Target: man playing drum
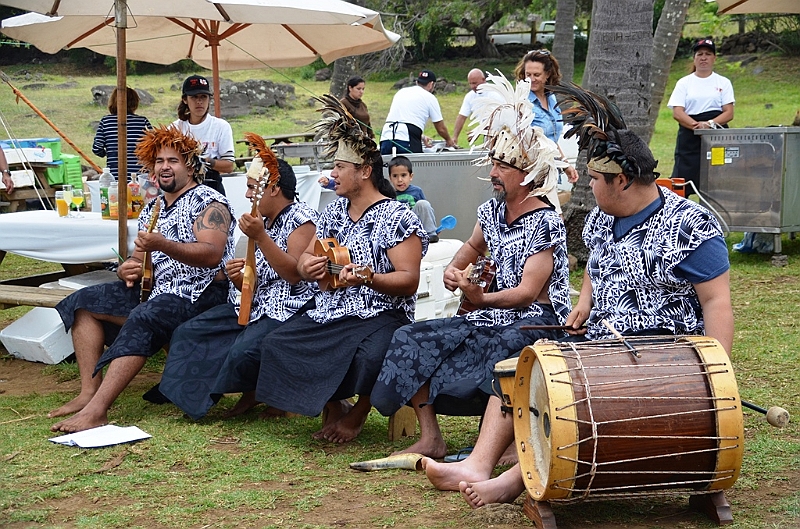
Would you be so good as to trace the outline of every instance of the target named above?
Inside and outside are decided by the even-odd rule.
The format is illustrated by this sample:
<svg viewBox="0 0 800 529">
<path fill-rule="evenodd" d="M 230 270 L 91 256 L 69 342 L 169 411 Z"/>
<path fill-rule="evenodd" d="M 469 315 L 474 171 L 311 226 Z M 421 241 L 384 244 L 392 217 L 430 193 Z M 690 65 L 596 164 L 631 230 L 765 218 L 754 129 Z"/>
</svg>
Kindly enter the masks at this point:
<svg viewBox="0 0 800 529">
<path fill-rule="evenodd" d="M 447 448 L 437 422 L 434 402 L 438 395 L 463 400 L 480 393 L 491 395 L 492 370 L 497 362 L 519 354 L 522 347 L 544 337 L 556 338 L 555 330 L 522 330 L 525 325 L 563 325 L 570 311 L 569 276 L 565 226 L 545 195 L 557 184 L 559 148 L 537 128 L 531 127 L 532 107 L 526 96 L 530 91 L 515 90 L 505 77 L 489 75 L 491 83 L 482 85 L 482 90 L 503 94 L 501 98 L 483 98 L 475 109 L 480 122 L 478 133 L 485 135 L 488 154 L 481 162 L 493 165 L 490 174 L 495 196 L 480 206 L 474 232 L 445 269 L 444 284 L 450 290 L 460 289 L 475 309 L 464 316 L 419 322 L 405 326 L 395 332 L 372 395 L 372 403 L 383 415 L 389 415 L 410 402 L 420 422 L 420 440 L 402 452 L 418 453 L 435 458 L 444 457 Z M 488 292 L 470 280 L 469 266 L 487 254 L 496 264 L 496 291 Z"/>
<path fill-rule="evenodd" d="M 75 432 L 107 424 L 107 410 L 144 365 L 147 359 L 167 344 L 178 325 L 225 301 L 227 286 L 222 263 L 232 258 L 234 252 L 232 211 L 226 198 L 202 183 L 204 175 L 201 144 L 177 129 L 161 127 L 146 132 L 135 151 L 137 157 L 158 182 L 163 194 L 145 207 L 139 215 L 139 230 L 134 252 L 117 270 L 118 281 L 83 288 L 70 295 L 56 306 L 66 330 L 72 329 L 72 338 L 81 378 L 81 392 L 76 398 L 50 413 L 49 417 L 75 415 L 52 426 L 52 431 Z M 141 302 L 139 283 L 143 276 L 142 262 L 147 252 L 151 255 L 153 285 L 148 300 Z M 157 231 L 146 231 L 152 216 L 157 218 Z M 160 214 L 153 213 L 156 205 L 160 203 Z M 104 378 L 100 373 L 107 364 L 108 368 Z"/>
<path fill-rule="evenodd" d="M 624 125 L 616 108 L 604 98 L 585 92 L 574 86 L 561 86 L 555 90 L 566 96 L 565 119 L 574 125 L 582 149 L 589 149 L 588 169 L 597 206 L 586 218 L 583 239 L 590 251 L 579 302 L 566 320 L 576 340 L 610 338 L 614 336 L 607 323 L 623 335 L 704 334 L 718 340 L 730 355 L 733 337 L 733 314 L 730 298 L 728 253 L 718 222 L 706 209 L 656 185 L 654 170 L 657 164 L 646 144 Z M 525 489 L 519 464 L 494 479 L 489 479 L 495 465 L 514 437 L 512 417 L 502 413 L 499 398 L 491 396 L 479 438 L 471 455 L 461 463 L 441 464 L 429 459 L 422 460 L 429 480 L 440 490 L 459 490 L 473 509 L 489 503 L 514 501 Z M 591 111 L 580 101 L 596 102 Z M 605 124 L 604 131 L 595 124 Z"/>
</svg>

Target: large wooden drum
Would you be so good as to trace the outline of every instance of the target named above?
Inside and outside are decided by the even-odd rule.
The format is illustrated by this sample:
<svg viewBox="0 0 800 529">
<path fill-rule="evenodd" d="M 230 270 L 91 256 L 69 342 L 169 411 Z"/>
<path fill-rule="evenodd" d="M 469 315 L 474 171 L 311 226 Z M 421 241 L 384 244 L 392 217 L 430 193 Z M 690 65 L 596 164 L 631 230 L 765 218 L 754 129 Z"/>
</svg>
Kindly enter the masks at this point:
<svg viewBox="0 0 800 529">
<path fill-rule="evenodd" d="M 730 488 L 739 476 L 743 452 L 743 419 L 737 385 L 729 358 L 717 340 L 705 337 L 650 337 L 626 339 L 642 354 L 638 359 L 617 339 L 573 344 L 541 341 L 524 349 L 518 361 L 513 400 L 515 440 L 526 488 L 533 500 L 566 502 L 644 495 L 683 493 L 695 494 Z"/>
</svg>

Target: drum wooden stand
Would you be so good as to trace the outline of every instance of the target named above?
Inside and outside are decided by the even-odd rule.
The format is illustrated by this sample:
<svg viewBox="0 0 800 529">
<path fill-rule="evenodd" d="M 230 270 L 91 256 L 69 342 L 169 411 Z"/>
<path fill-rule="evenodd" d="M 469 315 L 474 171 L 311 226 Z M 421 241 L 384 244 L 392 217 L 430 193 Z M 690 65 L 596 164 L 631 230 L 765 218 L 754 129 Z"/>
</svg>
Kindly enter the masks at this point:
<svg viewBox="0 0 800 529">
<path fill-rule="evenodd" d="M 689 504 L 692 509 L 702 512 L 719 525 L 728 525 L 733 523 L 732 510 L 722 490 L 712 494 L 693 495 L 689 497 Z M 523 506 L 524 513 L 534 524 L 537 529 L 557 529 L 556 519 L 549 501 L 536 501 L 527 493 Z"/>
</svg>

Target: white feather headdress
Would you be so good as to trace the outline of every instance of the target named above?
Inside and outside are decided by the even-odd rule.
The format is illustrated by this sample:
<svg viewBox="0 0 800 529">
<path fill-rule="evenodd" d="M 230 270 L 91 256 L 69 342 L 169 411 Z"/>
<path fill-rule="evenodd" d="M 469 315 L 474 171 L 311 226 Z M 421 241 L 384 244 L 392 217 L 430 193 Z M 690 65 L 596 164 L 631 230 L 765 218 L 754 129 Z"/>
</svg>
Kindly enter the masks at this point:
<svg viewBox="0 0 800 529">
<path fill-rule="evenodd" d="M 482 165 L 490 164 L 494 159 L 506 163 L 528 173 L 521 185 L 527 186 L 534 182 L 531 196 L 545 196 L 558 182 L 558 168 L 568 166 L 561 158 L 561 154 L 556 143 L 545 136 L 541 127 L 531 127 L 534 116 L 533 104 L 528 99 L 530 92 L 530 82 L 526 80 L 518 81 L 515 89 L 502 73 L 498 71 L 498 75 L 487 74 L 487 82 L 478 86 L 478 94 L 470 125 L 474 127 L 469 134 L 473 146 L 481 135 L 485 138 L 481 148 L 488 150 L 487 156 L 476 161 Z"/>
</svg>

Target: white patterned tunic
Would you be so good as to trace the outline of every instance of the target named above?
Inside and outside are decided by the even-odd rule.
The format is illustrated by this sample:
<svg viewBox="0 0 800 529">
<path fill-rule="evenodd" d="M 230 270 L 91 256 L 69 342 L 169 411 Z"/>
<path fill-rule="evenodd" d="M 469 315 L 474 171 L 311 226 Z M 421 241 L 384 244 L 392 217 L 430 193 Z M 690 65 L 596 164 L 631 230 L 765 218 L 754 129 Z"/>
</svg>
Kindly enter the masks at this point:
<svg viewBox="0 0 800 529">
<path fill-rule="evenodd" d="M 159 251 L 151 252 L 153 267 L 153 288 L 150 294 L 151 298 L 164 293 L 170 293 L 195 302 L 222 268 L 222 264 L 234 256 L 233 233 L 236 225 L 231 208 L 227 199 L 207 186 L 198 185 L 183 193 L 167 208 L 164 196 L 156 198 L 161 201 L 161 209 L 157 224 L 157 231 L 167 239 L 184 243 L 198 242 L 193 230 L 195 222 L 201 213 L 213 202 L 219 202 L 229 209 L 232 220 L 228 233 L 228 237 L 222 259 L 218 265 L 210 268 L 194 267 L 176 260 Z M 146 231 L 155 201 L 151 201 L 143 209 L 138 218 L 139 230 Z"/>
<path fill-rule="evenodd" d="M 286 321 L 311 298 L 316 290 L 316 283 L 301 281 L 294 285 L 279 276 L 266 259 L 258 245 L 256 245 L 255 253 L 257 286 L 253 296 L 250 322 L 255 321 L 264 316 L 280 321 Z M 281 250 L 286 251 L 289 237 L 295 229 L 308 222 L 317 223 L 318 212 L 303 202 L 293 202 L 281 211 L 272 222 L 272 226 L 266 228 L 269 236 Z M 238 290 L 230 283 L 228 301 L 233 304 L 237 315 L 240 309 L 240 298 Z M 265 219 L 265 224 L 270 220 Z"/>
<path fill-rule="evenodd" d="M 543 208 L 525 213 L 509 225 L 505 218 L 505 205 L 493 198 L 479 206 L 477 213 L 479 223 L 492 258 L 497 268 L 496 279 L 498 291 L 516 287 L 521 283 L 526 260 L 535 253 L 553 248 L 553 270 L 548 290 L 549 298 L 559 320 L 563 325 L 571 309 L 571 301 L 569 297 L 569 267 L 566 246 L 566 231 L 562 220 L 553 208 Z M 542 316 L 542 308 L 535 302 L 522 309 L 512 308 L 490 308 L 474 310 L 465 317 L 472 323 L 479 326 L 505 326 L 521 319 Z"/>
<path fill-rule="evenodd" d="M 604 318 L 622 335 L 649 330 L 667 330 L 674 334 L 702 334 L 704 327 L 702 310 L 695 290 L 691 282 L 675 274 L 676 267 L 703 242 L 723 234 L 715 217 L 704 208 L 661 187 L 664 203 L 641 224 L 633 228 L 619 239 L 615 239 L 613 232 L 615 218 L 604 213 L 596 206 L 586 218 L 583 234 L 583 239 L 590 252 L 586 270 L 591 281 L 593 292 L 593 306 L 589 317 L 587 337 L 592 340 L 612 338 L 613 334 L 601 323 Z"/>
<path fill-rule="evenodd" d="M 395 200 L 385 199 L 375 203 L 366 210 L 358 221 L 353 222 L 348 212 L 349 199 L 340 198 L 327 206 L 318 219 L 316 236 L 320 239 L 333 237 L 343 246 L 349 249 L 352 263 L 369 266 L 375 273 L 388 273 L 395 270 L 386 252 L 415 233 L 422 239 L 422 257 L 427 252 L 428 238 L 417 216 L 403 204 Z M 328 291 L 321 291 L 316 294 L 316 308 L 309 311 L 308 315 L 319 324 L 347 316 L 356 316 L 362 319 L 370 318 L 386 310 L 402 309 L 410 320 L 414 320 L 416 293 L 410 296 L 393 296 L 377 292 L 367 285 L 359 285 Z"/>
</svg>

